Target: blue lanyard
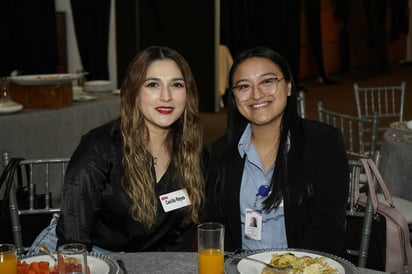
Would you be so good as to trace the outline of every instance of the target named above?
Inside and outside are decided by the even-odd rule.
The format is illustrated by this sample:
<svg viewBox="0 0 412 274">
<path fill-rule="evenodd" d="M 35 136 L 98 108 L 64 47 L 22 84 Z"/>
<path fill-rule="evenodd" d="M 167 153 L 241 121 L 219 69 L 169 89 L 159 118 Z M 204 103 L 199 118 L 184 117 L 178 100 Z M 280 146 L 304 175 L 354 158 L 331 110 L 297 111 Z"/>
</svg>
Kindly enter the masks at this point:
<svg viewBox="0 0 412 274">
<path fill-rule="evenodd" d="M 254 204 L 253 208 L 255 209 L 256 207 L 258 196 L 265 197 L 267 197 L 269 193 L 270 189 L 271 188 L 267 185 L 261 185 L 258 190 L 258 193 L 256 195 Z"/>
</svg>

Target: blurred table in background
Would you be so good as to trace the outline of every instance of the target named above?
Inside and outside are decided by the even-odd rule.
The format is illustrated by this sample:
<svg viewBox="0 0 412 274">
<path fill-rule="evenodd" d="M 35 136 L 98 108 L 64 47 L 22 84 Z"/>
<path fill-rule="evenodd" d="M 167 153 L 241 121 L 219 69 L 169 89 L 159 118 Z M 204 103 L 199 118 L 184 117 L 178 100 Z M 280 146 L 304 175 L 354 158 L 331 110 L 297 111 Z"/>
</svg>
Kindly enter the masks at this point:
<svg viewBox="0 0 412 274">
<path fill-rule="evenodd" d="M 119 116 L 120 112 L 120 104 L 119 95 L 108 93 L 96 93 L 92 96 L 98 97 L 94 100 L 78 102 L 74 102 L 72 106 L 55 110 L 49 109 L 24 109 L 18 113 L 0 115 L 0 150 L 8 150 L 11 157 L 38 158 L 55 158 L 70 157 L 79 142 L 81 137 L 91 129 Z M 0 164 L 0 172 L 3 168 Z"/>
<path fill-rule="evenodd" d="M 390 191 L 392 196 L 403 198 L 412 201 L 412 130 L 402 130 L 394 128 L 390 128 L 385 131 L 381 151 L 382 159 L 380 171 Z"/>
</svg>

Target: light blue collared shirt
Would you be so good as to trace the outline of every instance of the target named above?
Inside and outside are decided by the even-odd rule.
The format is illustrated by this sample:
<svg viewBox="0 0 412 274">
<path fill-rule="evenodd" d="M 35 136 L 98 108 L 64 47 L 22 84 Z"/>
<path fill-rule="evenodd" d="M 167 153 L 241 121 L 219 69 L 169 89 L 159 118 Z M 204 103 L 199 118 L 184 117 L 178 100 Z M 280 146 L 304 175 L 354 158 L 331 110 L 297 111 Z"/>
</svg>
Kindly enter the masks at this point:
<svg viewBox="0 0 412 274">
<path fill-rule="evenodd" d="M 270 212 L 262 211 L 262 235 L 261 240 L 252 240 L 245 235 L 245 217 L 246 209 L 262 210 L 265 197 L 257 196 L 256 208 L 253 208 L 260 185 L 270 185 L 271 179 L 273 174 L 275 162 L 265 174 L 265 172 L 259 157 L 251 141 L 252 130 L 250 123 L 246 128 L 241 137 L 238 144 L 238 150 L 242 158 L 246 157 L 241 183 L 240 196 L 241 229 L 242 233 L 242 248 L 249 250 L 268 248 L 288 248 L 285 228 L 283 203 L 276 209 L 272 209 Z"/>
</svg>

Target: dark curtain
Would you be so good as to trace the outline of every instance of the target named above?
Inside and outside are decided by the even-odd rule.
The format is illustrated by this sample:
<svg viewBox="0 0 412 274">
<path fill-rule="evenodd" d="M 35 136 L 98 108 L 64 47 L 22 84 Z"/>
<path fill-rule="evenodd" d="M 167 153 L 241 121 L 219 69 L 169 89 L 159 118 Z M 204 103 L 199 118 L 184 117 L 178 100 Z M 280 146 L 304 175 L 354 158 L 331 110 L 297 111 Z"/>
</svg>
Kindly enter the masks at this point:
<svg viewBox="0 0 412 274">
<path fill-rule="evenodd" d="M 299 80 L 300 44 L 300 0 L 277 0 L 279 1 L 267 0 L 254 1 L 248 0 L 221 0 L 221 43 L 227 45 L 234 56 L 238 55 L 244 49 L 256 46 L 267 46 L 285 56 L 288 61 L 297 84 Z"/>
<path fill-rule="evenodd" d="M 57 32 L 56 25 L 55 4 L 54 0 L 43 0 L 39 1 L 27 0 L 1 0 L 0 3 L 0 42 L 0 76 L 4 76 L 8 75 L 14 70 L 19 70 L 21 74 L 30 74 L 55 73 L 58 61 L 57 46 Z"/>
<path fill-rule="evenodd" d="M 364 0 L 365 18 L 366 16 L 368 29 L 367 38 L 369 50 L 375 52 L 376 59 L 372 61 L 375 65 L 374 70 L 381 71 L 386 71 L 388 68 L 388 48 L 386 44 L 387 34 L 385 28 L 385 24 L 387 9 L 387 1 Z"/>
<path fill-rule="evenodd" d="M 309 45 L 311 51 L 315 59 L 318 70 L 319 75 L 323 81 L 323 82 L 327 83 L 332 82 L 328 78 L 324 68 L 323 51 L 322 43 L 321 26 L 320 1 L 321 0 L 306 0 L 306 23 L 308 35 Z"/>
<path fill-rule="evenodd" d="M 394 42 L 395 41 L 403 34 L 403 35 L 407 35 L 409 30 L 408 29 L 408 0 L 392 0 L 389 2 L 390 8 L 390 17 L 391 15 L 390 22 L 390 42 Z"/>
<path fill-rule="evenodd" d="M 108 49 L 109 25 L 111 0 L 71 0 L 71 5 L 76 36 L 80 55 L 83 67 L 83 70 L 90 73 L 86 76 L 87 80 L 108 79 Z"/>
<path fill-rule="evenodd" d="M 339 44 L 340 60 L 342 67 L 342 74 L 349 72 L 350 68 L 350 54 L 349 31 L 348 21 L 349 17 L 349 0 L 334 0 L 334 14 L 335 18 L 339 20 L 341 24 L 338 35 L 339 35 Z"/>
</svg>

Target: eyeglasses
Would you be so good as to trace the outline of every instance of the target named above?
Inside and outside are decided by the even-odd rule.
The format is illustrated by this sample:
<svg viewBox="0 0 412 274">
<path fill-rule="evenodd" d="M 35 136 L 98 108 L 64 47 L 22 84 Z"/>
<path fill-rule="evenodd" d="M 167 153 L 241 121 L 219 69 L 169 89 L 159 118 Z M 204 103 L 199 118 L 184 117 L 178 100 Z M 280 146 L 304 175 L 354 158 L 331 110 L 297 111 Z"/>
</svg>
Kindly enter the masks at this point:
<svg viewBox="0 0 412 274">
<path fill-rule="evenodd" d="M 258 88 L 260 92 L 266 96 L 274 95 L 278 90 L 278 83 L 285 79 L 283 78 L 285 77 L 280 78 L 280 79 L 276 77 L 271 77 L 265 79 L 258 83 L 257 87 L 254 86 L 249 83 L 243 83 L 236 86 L 232 87 L 232 90 L 235 96 L 240 102 L 249 100 L 251 98 L 253 89 Z"/>
</svg>

